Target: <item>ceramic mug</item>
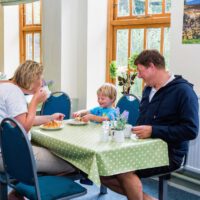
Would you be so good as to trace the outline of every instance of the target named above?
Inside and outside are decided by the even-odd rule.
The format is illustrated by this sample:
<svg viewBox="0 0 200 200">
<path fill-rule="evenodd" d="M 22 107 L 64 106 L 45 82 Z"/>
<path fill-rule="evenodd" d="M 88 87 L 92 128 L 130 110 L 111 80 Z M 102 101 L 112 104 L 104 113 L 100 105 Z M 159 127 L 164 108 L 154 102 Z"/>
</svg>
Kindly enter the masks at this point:
<svg viewBox="0 0 200 200">
<path fill-rule="evenodd" d="M 49 86 L 43 86 L 42 88 L 43 92 L 44 90 L 47 95 L 47 97 L 48 99 L 51 94 L 51 92 L 48 87 Z"/>
<path fill-rule="evenodd" d="M 113 135 L 114 141 L 115 141 L 119 143 L 125 142 L 124 141 L 125 139 L 124 134 L 124 130 L 115 130 L 113 131 Z"/>
</svg>

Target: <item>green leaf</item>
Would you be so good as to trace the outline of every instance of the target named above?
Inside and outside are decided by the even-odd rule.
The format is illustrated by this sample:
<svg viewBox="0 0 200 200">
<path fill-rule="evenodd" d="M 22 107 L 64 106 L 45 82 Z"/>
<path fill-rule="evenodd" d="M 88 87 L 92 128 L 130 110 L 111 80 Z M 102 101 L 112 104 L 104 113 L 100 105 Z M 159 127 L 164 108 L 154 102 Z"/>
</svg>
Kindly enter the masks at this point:
<svg viewBox="0 0 200 200">
<path fill-rule="evenodd" d="M 116 61 L 112 61 L 110 64 L 110 75 L 111 79 L 115 79 L 117 76 L 117 68 Z"/>
<path fill-rule="evenodd" d="M 134 64 L 135 60 L 138 56 L 138 53 L 135 53 L 133 54 L 129 57 L 128 62 L 130 68 L 136 70 L 137 68 L 136 64 L 135 66 Z"/>
</svg>

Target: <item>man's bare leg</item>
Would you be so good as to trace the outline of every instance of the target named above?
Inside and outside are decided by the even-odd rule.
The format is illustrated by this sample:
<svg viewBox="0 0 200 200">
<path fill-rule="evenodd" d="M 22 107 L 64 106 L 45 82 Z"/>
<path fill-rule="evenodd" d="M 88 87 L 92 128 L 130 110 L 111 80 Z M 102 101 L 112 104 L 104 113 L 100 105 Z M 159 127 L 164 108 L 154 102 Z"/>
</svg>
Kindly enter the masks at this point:
<svg viewBox="0 0 200 200">
<path fill-rule="evenodd" d="M 143 200 L 159 200 L 145 193 L 143 193 Z"/>
<path fill-rule="evenodd" d="M 116 192 L 127 196 L 128 200 L 143 200 L 143 198 L 142 185 L 140 180 L 137 175 L 132 172 L 127 172 L 129 173 L 125 173 L 110 177 L 101 177 L 101 180 L 103 184 L 112 190 Z"/>
<path fill-rule="evenodd" d="M 128 200 L 157 200 L 156 198 L 152 197 L 147 194 L 142 192 L 142 184 L 138 176 L 132 172 L 130 172 L 128 173 L 120 174 L 115 176 L 105 177 L 101 177 L 101 180 L 102 184 L 114 191 L 120 194 L 127 196 Z"/>
<path fill-rule="evenodd" d="M 142 184 L 138 176 L 132 172 L 127 172 L 129 173 L 125 173 L 117 175 L 117 179 L 118 179 L 128 199 L 129 200 L 143 200 L 143 197 Z"/>
<path fill-rule="evenodd" d="M 123 195 L 126 195 L 124 191 L 123 190 L 121 185 L 116 177 L 117 176 L 111 176 L 107 177 L 100 177 L 101 181 L 102 184 L 110 189 L 111 189 L 111 190 Z"/>
</svg>

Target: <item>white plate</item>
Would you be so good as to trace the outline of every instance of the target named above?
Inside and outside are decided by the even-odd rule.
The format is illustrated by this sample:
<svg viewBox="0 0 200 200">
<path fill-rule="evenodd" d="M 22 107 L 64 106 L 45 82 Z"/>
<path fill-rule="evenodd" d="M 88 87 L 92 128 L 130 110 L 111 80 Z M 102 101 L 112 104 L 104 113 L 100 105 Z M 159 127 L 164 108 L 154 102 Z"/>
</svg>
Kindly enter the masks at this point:
<svg viewBox="0 0 200 200">
<path fill-rule="evenodd" d="M 53 128 L 52 126 L 52 128 L 44 126 L 45 125 L 40 125 L 40 128 L 44 130 L 59 130 L 65 127 L 64 126 L 63 123 L 61 126 Z"/>
<path fill-rule="evenodd" d="M 78 121 L 74 119 L 70 119 L 66 121 L 66 124 L 77 126 L 86 125 L 88 124 L 88 122 Z"/>
</svg>

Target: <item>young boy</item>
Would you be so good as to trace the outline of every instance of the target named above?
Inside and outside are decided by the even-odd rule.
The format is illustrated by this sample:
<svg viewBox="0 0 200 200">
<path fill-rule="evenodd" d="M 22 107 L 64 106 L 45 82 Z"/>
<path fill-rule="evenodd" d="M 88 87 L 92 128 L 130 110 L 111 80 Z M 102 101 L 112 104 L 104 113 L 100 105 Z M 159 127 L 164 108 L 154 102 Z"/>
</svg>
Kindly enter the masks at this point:
<svg viewBox="0 0 200 200">
<path fill-rule="evenodd" d="M 97 91 L 97 95 L 99 106 L 89 110 L 81 110 L 74 113 L 73 112 L 73 117 L 76 118 L 81 118 L 81 120 L 85 122 L 92 121 L 100 123 L 107 120 L 114 120 L 113 118 L 117 117 L 116 116 L 115 110 L 112 106 L 112 105 L 116 99 L 116 97 L 117 93 L 116 88 L 113 84 L 109 83 L 104 83 Z"/>
</svg>

